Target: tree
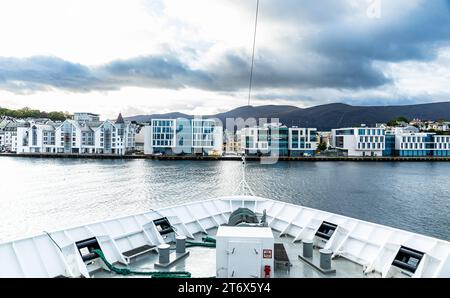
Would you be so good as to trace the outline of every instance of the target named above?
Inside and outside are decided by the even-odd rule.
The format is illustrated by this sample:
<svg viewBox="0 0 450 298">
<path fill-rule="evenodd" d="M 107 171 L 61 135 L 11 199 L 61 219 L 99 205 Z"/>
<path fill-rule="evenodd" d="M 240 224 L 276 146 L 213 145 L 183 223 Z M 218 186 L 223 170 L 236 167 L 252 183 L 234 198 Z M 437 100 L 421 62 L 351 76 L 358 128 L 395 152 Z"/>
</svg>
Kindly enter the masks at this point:
<svg viewBox="0 0 450 298">
<path fill-rule="evenodd" d="M 54 111 L 49 113 L 26 107 L 18 110 L 13 110 L 4 108 L 0 108 L 0 116 L 7 116 L 15 118 L 29 118 L 27 117 L 36 118 L 48 118 L 54 121 L 63 121 L 71 117 L 70 113 L 64 112 L 58 112 Z"/>
<path fill-rule="evenodd" d="M 318 150 L 323 151 L 325 151 L 327 148 L 327 143 L 325 142 L 321 142 L 318 146 Z"/>
<path fill-rule="evenodd" d="M 409 123 L 410 121 L 406 118 L 407 117 L 402 116 L 392 119 L 389 121 L 387 123 L 388 126 L 396 126 L 401 122 Z"/>
<path fill-rule="evenodd" d="M 409 123 L 410 121 L 410 120 L 403 116 L 401 116 L 397 118 L 397 122 L 404 122 Z"/>
</svg>

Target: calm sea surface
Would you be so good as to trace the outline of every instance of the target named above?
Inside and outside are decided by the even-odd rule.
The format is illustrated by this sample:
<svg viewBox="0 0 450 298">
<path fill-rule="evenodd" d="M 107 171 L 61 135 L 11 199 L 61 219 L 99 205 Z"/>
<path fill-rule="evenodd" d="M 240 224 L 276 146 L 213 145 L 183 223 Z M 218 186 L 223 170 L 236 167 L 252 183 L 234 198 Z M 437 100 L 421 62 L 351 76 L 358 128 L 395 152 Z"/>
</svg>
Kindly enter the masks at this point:
<svg viewBox="0 0 450 298">
<path fill-rule="evenodd" d="M 154 208 L 233 194 L 241 178 L 241 163 L 237 161 L 223 161 L 219 162 L 199 161 L 106 160 L 66 159 L 41 159 L 0 157 L 0 241 L 98 220 L 141 212 Z M 247 163 L 247 180 L 257 195 L 269 198 L 303 205 L 449 240 L 450 236 L 450 163 L 363 163 L 341 162 L 280 162 L 274 165 L 262 165 L 258 163 Z"/>
</svg>

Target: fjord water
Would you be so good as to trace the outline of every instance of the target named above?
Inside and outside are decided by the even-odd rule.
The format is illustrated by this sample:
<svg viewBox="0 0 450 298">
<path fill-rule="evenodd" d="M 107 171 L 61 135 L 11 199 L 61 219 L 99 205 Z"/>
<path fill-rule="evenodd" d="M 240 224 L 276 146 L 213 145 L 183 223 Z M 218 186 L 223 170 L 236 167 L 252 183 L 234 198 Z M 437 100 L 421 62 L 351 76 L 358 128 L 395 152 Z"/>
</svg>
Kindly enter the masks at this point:
<svg viewBox="0 0 450 298">
<path fill-rule="evenodd" d="M 145 211 L 150 209 L 233 194 L 241 178 L 241 161 L 173 161 L 127 160 L 61 159 L 43 159 L 0 157 L 0 241 L 22 237 L 48 230 L 52 230 Z M 271 165 L 248 162 L 246 179 L 257 195 L 264 197 L 302 205 L 444 239 L 450 241 L 450 231 L 448 227 L 450 222 L 450 163 L 410 163 L 388 162 L 384 163 L 338 162 L 281 162 Z"/>
</svg>

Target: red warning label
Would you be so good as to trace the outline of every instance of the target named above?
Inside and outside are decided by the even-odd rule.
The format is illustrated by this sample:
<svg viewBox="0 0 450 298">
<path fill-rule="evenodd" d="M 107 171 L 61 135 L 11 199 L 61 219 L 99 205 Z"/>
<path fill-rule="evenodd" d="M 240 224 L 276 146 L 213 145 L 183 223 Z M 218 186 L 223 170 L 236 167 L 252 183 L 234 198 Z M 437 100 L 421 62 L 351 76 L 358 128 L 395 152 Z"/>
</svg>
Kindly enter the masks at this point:
<svg viewBox="0 0 450 298">
<path fill-rule="evenodd" d="M 270 249 L 263 249 L 263 258 L 266 259 L 271 259 L 272 257 L 272 250 Z"/>
</svg>

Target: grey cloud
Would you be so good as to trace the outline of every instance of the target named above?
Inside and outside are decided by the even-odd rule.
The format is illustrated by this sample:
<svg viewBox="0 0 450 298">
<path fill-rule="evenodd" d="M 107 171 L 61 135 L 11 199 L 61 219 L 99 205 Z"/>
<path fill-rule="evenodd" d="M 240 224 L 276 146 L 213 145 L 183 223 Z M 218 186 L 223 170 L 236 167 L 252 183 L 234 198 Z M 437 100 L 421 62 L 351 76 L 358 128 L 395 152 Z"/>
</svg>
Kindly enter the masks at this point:
<svg viewBox="0 0 450 298">
<path fill-rule="evenodd" d="M 17 88 L 17 92 L 45 90 L 51 87 L 75 91 L 88 91 L 94 86 L 98 84 L 98 79 L 93 76 L 91 70 L 87 67 L 80 64 L 69 62 L 55 57 L 43 56 L 36 56 L 27 58 L 8 58 L 0 57 L 0 86 L 13 91 Z"/>
<path fill-rule="evenodd" d="M 92 67 L 66 61 L 56 57 L 46 56 L 35 56 L 27 58 L 0 58 L 0 88 L 19 93 L 47 90 L 53 88 L 76 92 L 89 92 L 95 90 L 116 90 L 126 86 L 135 86 L 152 88 L 156 87 L 173 89 L 182 88 L 189 85 L 206 85 L 209 80 L 209 76 L 201 71 L 193 70 L 174 57 L 158 56 L 150 56 L 140 57 L 124 60 L 116 60 L 104 65 Z"/>
<path fill-rule="evenodd" d="M 276 81 L 287 87 L 296 86 L 300 88 L 339 88 L 349 89 L 374 88 L 392 83 L 391 79 L 377 66 L 376 62 L 391 62 L 395 63 L 410 60 L 427 62 L 435 59 L 438 49 L 450 45 L 450 0 L 387 1 L 381 0 L 382 14 L 380 19 L 370 19 L 365 15 L 367 6 L 361 5 L 352 8 L 351 1 L 336 0 L 326 1 L 291 0 L 281 1 L 267 0 L 261 6 L 262 22 L 268 19 L 272 22 L 284 22 L 292 29 L 298 26 L 298 35 L 289 30 L 290 37 L 281 31 L 278 36 L 273 36 L 274 43 L 283 43 L 285 51 L 271 52 L 276 61 L 268 65 L 267 61 L 257 61 L 256 68 L 269 69 L 273 67 L 269 81 L 264 80 L 264 73 L 256 77 L 268 87 L 279 86 Z M 254 9 L 253 1 L 240 1 L 246 9 Z M 269 52 L 271 46 L 266 44 Z M 287 61 L 288 66 L 282 64 Z"/>
<path fill-rule="evenodd" d="M 381 71 L 372 66 L 370 61 L 344 61 L 329 59 L 321 57 L 315 59 L 306 57 L 293 58 L 289 65 L 269 52 L 256 59 L 255 64 L 253 85 L 258 88 L 319 88 L 323 87 L 334 88 L 346 88 L 350 89 L 375 87 L 389 83 L 390 81 Z M 238 88 L 244 88 L 248 87 L 250 67 L 249 59 L 243 55 L 232 53 L 226 53 L 221 58 L 221 62 L 206 71 L 214 77 L 214 84 L 210 87 L 220 90 L 234 90 Z"/>
<path fill-rule="evenodd" d="M 146 56 L 122 60 L 116 60 L 102 66 L 95 70 L 104 80 L 122 86 L 158 87 L 163 88 L 177 89 L 194 85 L 206 85 L 210 80 L 209 75 L 202 71 L 192 69 L 175 57 L 167 55 L 168 56 Z"/>
<path fill-rule="evenodd" d="M 354 90 L 378 88 L 392 83 L 391 79 L 377 66 L 377 62 L 399 62 L 408 60 L 429 61 L 434 59 L 437 49 L 450 44 L 450 0 L 445 0 L 389 1 L 383 1 L 383 6 L 386 10 L 381 19 L 356 23 L 354 15 L 365 13 L 349 4 L 353 1 L 335 0 L 288 0 L 280 1 L 261 1 L 261 23 L 279 23 L 289 27 L 289 33 L 295 32 L 293 37 L 288 36 L 283 32 L 273 38 L 273 43 L 282 47 L 274 47 L 270 44 L 257 44 L 254 78 L 254 87 L 261 89 L 306 89 L 325 88 Z M 55 88 L 75 92 L 87 92 L 95 90 L 115 90 L 128 86 L 177 89 L 189 87 L 215 91 L 232 92 L 247 88 L 250 69 L 250 59 L 248 50 L 238 49 L 230 50 L 217 57 L 215 62 L 196 70 L 179 58 L 184 56 L 197 61 L 202 60 L 202 51 L 193 46 L 186 55 L 170 52 L 163 55 L 152 55 L 112 61 L 101 66 L 88 66 L 70 62 L 56 57 L 40 56 L 25 58 L 0 58 L 0 88 L 19 93 L 30 92 Z M 237 8 L 254 11 L 254 1 L 233 1 Z M 397 18 L 390 12 L 407 10 L 401 18 Z M 401 5 L 409 5 L 405 10 Z"/>
<path fill-rule="evenodd" d="M 438 0 L 436 1 L 422 1 L 404 17 L 397 19 L 386 17 L 358 28 L 354 22 L 346 21 L 329 26 L 322 32 L 310 38 L 308 44 L 308 48 L 330 58 L 342 59 L 374 60 L 397 62 L 408 60 L 422 60 L 426 61 L 435 58 L 437 48 L 450 44 L 450 2 L 446 0 Z M 402 9 L 401 5 L 390 5 L 386 10 Z"/>
</svg>

